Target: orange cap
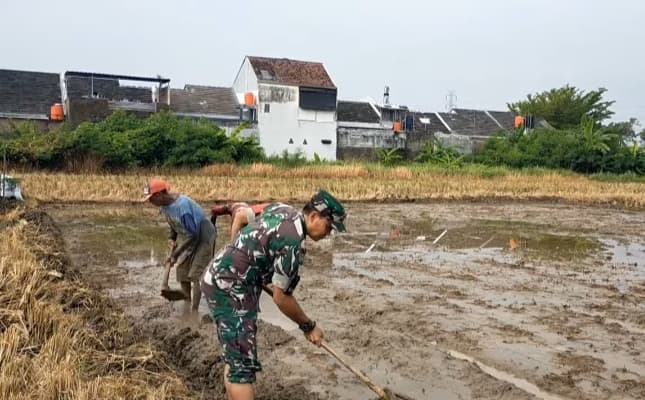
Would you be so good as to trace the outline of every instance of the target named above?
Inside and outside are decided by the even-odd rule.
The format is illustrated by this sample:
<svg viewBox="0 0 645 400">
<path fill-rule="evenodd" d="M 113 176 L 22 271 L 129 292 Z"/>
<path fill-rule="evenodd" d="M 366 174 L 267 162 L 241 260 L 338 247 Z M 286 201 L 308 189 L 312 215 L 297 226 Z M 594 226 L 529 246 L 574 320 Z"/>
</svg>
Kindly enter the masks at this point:
<svg viewBox="0 0 645 400">
<path fill-rule="evenodd" d="M 170 186 L 164 180 L 158 179 L 150 179 L 146 184 L 144 188 L 144 196 L 143 201 L 148 201 L 153 194 L 160 192 L 170 190 Z"/>
</svg>

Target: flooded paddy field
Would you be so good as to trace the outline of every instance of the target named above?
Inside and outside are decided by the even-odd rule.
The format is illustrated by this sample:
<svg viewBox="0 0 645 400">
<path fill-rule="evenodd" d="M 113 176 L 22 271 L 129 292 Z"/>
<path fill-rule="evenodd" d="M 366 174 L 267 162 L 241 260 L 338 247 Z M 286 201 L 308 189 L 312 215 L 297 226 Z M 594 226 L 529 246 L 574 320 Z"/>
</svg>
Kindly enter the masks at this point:
<svg viewBox="0 0 645 400">
<path fill-rule="evenodd" d="M 318 242 L 308 241 L 306 259 L 296 297 L 325 332 L 329 344 L 379 384 L 416 399 L 645 399 L 645 258 L 645 212 L 541 203 L 397 203 L 353 203 L 348 206 L 348 232 Z M 62 231 L 69 254 L 85 280 L 109 294 L 147 335 L 163 344 L 175 358 L 174 367 L 203 397 L 222 398 L 220 361 L 214 329 L 208 320 L 205 302 L 197 316 L 187 312 L 182 303 L 168 303 L 159 296 L 165 241 L 165 224 L 153 207 L 140 205 L 51 205 L 46 207 Z M 320 398 L 325 399 L 373 399 L 375 395 L 321 349 L 306 342 L 294 324 L 282 317 L 270 300 L 263 296 L 259 342 L 264 371 L 258 375 L 258 399 Z M 217 248 L 228 242 L 228 220 L 219 218 Z"/>
</svg>

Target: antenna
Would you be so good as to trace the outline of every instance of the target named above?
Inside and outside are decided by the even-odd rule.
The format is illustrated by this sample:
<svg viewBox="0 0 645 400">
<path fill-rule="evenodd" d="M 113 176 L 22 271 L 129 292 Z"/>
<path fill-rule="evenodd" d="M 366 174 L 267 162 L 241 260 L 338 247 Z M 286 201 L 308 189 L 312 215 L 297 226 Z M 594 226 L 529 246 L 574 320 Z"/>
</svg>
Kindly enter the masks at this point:
<svg viewBox="0 0 645 400">
<path fill-rule="evenodd" d="M 389 86 L 385 86 L 384 90 L 384 94 L 383 101 L 384 105 L 386 105 L 386 106 L 390 104 L 389 99 L 390 94 L 389 93 L 390 89 Z"/>
<path fill-rule="evenodd" d="M 457 102 L 457 96 L 455 91 L 451 90 L 446 96 L 446 106 L 447 111 L 451 111 L 457 107 L 456 100 Z"/>
</svg>

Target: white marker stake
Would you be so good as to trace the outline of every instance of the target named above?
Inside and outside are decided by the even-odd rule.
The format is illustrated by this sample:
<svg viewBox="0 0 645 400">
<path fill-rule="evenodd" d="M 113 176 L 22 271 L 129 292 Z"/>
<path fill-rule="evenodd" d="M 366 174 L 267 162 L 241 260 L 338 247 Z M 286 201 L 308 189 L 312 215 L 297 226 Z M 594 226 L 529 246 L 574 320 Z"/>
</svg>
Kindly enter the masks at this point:
<svg viewBox="0 0 645 400">
<path fill-rule="evenodd" d="M 375 241 L 365 252 L 366 255 L 368 253 L 375 247 L 376 243 Z"/>
<path fill-rule="evenodd" d="M 434 240 L 432 244 L 436 244 L 447 232 L 448 231 L 447 229 L 445 230 Z"/>
</svg>

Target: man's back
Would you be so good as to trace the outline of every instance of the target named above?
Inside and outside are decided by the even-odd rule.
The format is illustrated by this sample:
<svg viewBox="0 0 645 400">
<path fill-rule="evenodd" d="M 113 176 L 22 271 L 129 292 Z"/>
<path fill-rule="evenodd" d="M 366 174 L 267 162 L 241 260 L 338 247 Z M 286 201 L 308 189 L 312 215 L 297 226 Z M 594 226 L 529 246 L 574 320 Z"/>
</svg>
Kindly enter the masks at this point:
<svg viewBox="0 0 645 400">
<path fill-rule="evenodd" d="M 260 216 L 242 229 L 235 239 L 218 257 L 231 260 L 229 262 L 215 263 L 219 266 L 217 271 L 211 271 L 215 279 L 234 280 L 242 279 L 250 283 L 271 282 L 275 272 L 277 279 L 285 281 L 290 279 L 297 271 L 302 261 L 304 250 L 302 245 L 306 235 L 303 215 L 293 207 L 279 203 L 275 203 L 266 208 Z M 249 270 L 253 270 L 252 276 L 248 276 Z"/>
<path fill-rule="evenodd" d="M 176 200 L 172 203 L 170 205 L 161 207 L 161 212 L 163 213 L 172 229 L 180 235 L 185 236 L 191 236 L 195 234 L 199 228 L 201 221 L 205 218 L 205 214 L 201 207 L 196 202 L 184 195 L 178 195 Z M 195 231 L 190 232 L 192 229 Z"/>
</svg>

